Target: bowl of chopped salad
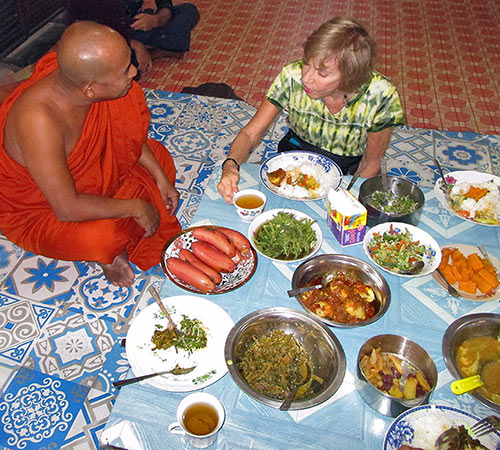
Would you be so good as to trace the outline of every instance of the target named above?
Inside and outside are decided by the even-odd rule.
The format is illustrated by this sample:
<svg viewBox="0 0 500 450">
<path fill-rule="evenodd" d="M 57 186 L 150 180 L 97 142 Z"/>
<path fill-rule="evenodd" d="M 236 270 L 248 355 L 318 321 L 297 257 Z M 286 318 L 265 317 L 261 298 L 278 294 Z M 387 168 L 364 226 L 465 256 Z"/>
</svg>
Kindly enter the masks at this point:
<svg viewBox="0 0 500 450">
<path fill-rule="evenodd" d="M 265 212 L 256 217 L 251 223 L 248 230 L 248 237 L 252 245 L 258 253 L 267 258 L 276 261 L 289 263 L 301 261 L 315 254 L 320 248 L 322 241 L 322 233 L 320 228 L 316 221 L 306 214 L 296 210 L 290 209 L 274 209 Z"/>
<path fill-rule="evenodd" d="M 401 177 L 387 175 L 387 182 L 388 192 L 383 189 L 382 176 L 379 175 L 365 180 L 360 187 L 358 199 L 367 209 L 367 226 L 371 227 L 381 223 L 394 221 L 407 223 L 416 226 L 420 219 L 425 201 L 424 195 L 422 191 L 418 186 L 407 180 Z"/>
<path fill-rule="evenodd" d="M 404 277 L 411 277 L 428 275 L 434 271 L 439 266 L 441 259 L 441 251 L 440 247 L 434 239 L 426 232 L 412 225 L 398 222 L 388 222 L 375 226 L 366 233 L 363 243 L 364 251 L 371 261 L 377 265 L 382 269 L 392 274 Z M 421 271 L 415 274 L 410 274 L 406 273 L 412 268 L 415 261 L 422 261 L 424 265 Z"/>
</svg>

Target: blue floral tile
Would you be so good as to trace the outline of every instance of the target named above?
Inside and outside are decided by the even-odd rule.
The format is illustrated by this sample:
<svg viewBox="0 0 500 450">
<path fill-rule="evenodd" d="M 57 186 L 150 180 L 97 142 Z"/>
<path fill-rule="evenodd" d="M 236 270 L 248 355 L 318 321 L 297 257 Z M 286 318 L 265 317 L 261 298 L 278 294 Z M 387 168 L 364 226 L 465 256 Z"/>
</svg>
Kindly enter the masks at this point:
<svg viewBox="0 0 500 450">
<path fill-rule="evenodd" d="M 12 449 L 33 450 L 39 450 L 43 448 L 59 448 L 83 407 L 85 398 L 89 392 L 89 388 L 70 381 L 65 380 L 26 368 L 20 368 L 10 383 L 4 391 L 0 401 L 0 444 Z"/>
</svg>

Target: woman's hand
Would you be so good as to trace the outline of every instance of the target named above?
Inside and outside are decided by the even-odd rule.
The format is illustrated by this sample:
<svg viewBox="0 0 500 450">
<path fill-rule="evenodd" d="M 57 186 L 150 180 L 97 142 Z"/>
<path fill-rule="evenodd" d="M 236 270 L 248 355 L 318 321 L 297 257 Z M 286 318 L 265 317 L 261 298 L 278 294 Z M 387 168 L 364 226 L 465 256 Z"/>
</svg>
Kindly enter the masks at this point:
<svg viewBox="0 0 500 450">
<path fill-rule="evenodd" d="M 136 30 L 144 31 L 148 31 L 159 26 L 158 18 L 156 14 L 150 14 L 138 13 L 134 18 L 134 22 L 130 25 L 132 29 Z"/>
<path fill-rule="evenodd" d="M 230 162 L 226 164 L 223 170 L 220 182 L 217 186 L 218 191 L 227 203 L 232 203 L 234 193 L 238 192 L 239 173 L 234 163 Z"/>
</svg>

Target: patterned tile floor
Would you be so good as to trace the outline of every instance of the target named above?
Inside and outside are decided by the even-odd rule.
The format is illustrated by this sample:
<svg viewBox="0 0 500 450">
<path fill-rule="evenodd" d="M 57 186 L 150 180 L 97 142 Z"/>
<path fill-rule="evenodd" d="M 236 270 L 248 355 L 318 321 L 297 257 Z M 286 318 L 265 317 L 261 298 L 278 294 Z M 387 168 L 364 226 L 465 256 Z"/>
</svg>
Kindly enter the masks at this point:
<svg viewBox="0 0 500 450">
<path fill-rule="evenodd" d="M 98 449 L 98 438 L 112 407 L 117 392 L 110 383 L 125 376 L 129 367 L 122 343 L 132 317 L 152 300 L 145 292 L 148 285 L 153 284 L 160 288 L 165 278 L 159 265 L 145 273 L 138 270 L 134 284 L 129 289 L 117 288 L 106 282 L 98 266 L 92 263 L 53 260 L 23 251 L 0 235 L 0 444 L 0 448 L 17 449 Z M 253 115 L 255 108 L 244 102 L 155 91 L 148 91 L 147 98 L 152 114 L 150 135 L 163 142 L 174 156 L 177 169 L 177 186 L 181 193 L 178 216 L 184 228 L 190 225 L 213 168 L 221 161 L 236 133 Z M 394 134 L 388 154 L 389 173 L 401 175 L 422 185 L 431 186 L 438 175 L 431 159 L 436 155 L 448 170 L 479 169 L 500 175 L 499 153 L 500 137 L 469 133 L 447 132 L 401 127 Z M 286 132 L 286 122 L 282 116 L 267 133 L 261 145 L 253 152 L 250 161 L 258 162 L 276 152 L 276 142 Z"/>
<path fill-rule="evenodd" d="M 407 124 L 413 127 L 460 131 L 472 131 L 487 134 L 500 134 L 500 46 L 498 38 L 500 34 L 500 18 L 496 0 L 342 0 L 334 2 L 330 0 L 257 0 L 250 2 L 243 0 L 195 0 L 202 18 L 192 33 L 191 49 L 182 60 L 168 59 L 156 60 L 154 69 L 140 80 L 145 88 L 177 92 L 188 86 L 196 86 L 208 82 L 224 82 L 233 87 L 239 96 L 254 106 L 259 106 L 268 87 L 283 65 L 301 57 L 303 44 L 307 36 L 319 25 L 335 15 L 345 15 L 359 20 L 368 28 L 378 43 L 377 69 L 392 79 L 399 90 L 407 116 Z"/>
</svg>

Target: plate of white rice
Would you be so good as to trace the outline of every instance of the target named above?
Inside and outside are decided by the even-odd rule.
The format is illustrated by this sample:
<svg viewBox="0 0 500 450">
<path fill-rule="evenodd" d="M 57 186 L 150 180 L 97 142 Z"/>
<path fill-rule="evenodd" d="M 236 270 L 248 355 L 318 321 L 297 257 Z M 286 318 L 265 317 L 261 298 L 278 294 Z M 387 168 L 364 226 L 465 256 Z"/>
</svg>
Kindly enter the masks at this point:
<svg viewBox="0 0 500 450">
<path fill-rule="evenodd" d="M 260 177 L 263 184 L 272 192 L 282 197 L 290 199 L 308 201 L 327 198 L 326 197 L 330 188 L 336 189 L 340 186 L 342 179 L 342 172 L 338 165 L 333 161 L 327 157 L 313 152 L 303 151 L 287 151 L 274 156 L 263 162 L 260 171 Z M 305 178 L 313 181 L 314 187 L 305 187 L 299 184 L 289 184 L 285 178 L 279 186 L 272 183 L 269 179 L 269 174 L 279 169 L 285 170 L 287 178 L 295 180 Z"/>
<path fill-rule="evenodd" d="M 434 190 L 436 197 L 443 206 L 449 211 L 462 219 L 482 225 L 491 226 L 500 226 L 500 177 L 488 173 L 473 171 L 455 171 L 448 173 L 445 177 L 449 191 L 449 200 L 446 196 L 442 189 L 443 183 L 442 179 L 438 179 L 435 185 Z M 483 191 L 483 193 L 474 198 L 474 190 L 477 192 Z"/>
<path fill-rule="evenodd" d="M 423 405 L 411 409 L 398 416 L 392 423 L 386 433 L 383 445 L 383 450 L 398 450 L 402 445 L 406 445 L 427 450 L 431 450 L 435 448 L 435 442 L 439 435 L 451 427 L 457 427 L 462 424 L 467 430 L 475 423 L 480 420 L 480 418 L 468 412 L 452 407 L 441 405 Z M 496 431 L 478 438 L 483 446 L 489 449 L 500 449 L 500 432 Z"/>
</svg>

